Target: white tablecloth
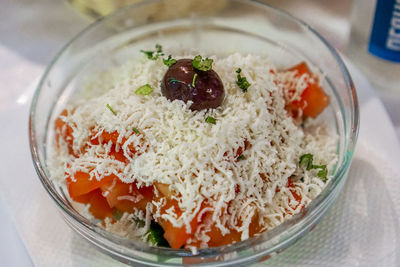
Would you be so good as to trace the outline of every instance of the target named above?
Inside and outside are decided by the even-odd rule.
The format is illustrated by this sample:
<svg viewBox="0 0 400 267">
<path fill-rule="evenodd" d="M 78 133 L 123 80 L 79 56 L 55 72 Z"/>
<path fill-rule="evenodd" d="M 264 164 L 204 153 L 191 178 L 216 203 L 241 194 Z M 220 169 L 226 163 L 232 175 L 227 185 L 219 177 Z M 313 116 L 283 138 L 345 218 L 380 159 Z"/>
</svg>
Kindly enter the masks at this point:
<svg viewBox="0 0 400 267">
<path fill-rule="evenodd" d="M 32 90 L 32 84 L 42 73 L 45 67 L 56 53 L 67 41 L 84 27 L 89 24 L 88 20 L 76 13 L 62 1 L 44 0 L 31 1 L 27 0 L 6 0 L 1 3 L 0 14 L 2 21 L 0 25 L 0 119 L 3 129 L 0 135 L 3 149 L 2 165 L 0 169 L 0 214 L 0 250 L 1 266 L 29 266 L 33 264 L 48 266 L 36 257 L 31 257 L 34 249 L 51 254 L 52 239 L 44 239 L 37 243 L 42 246 L 32 248 L 32 243 L 26 242 L 36 234 L 25 231 L 31 222 L 42 221 L 37 216 L 52 216 L 42 210 L 50 201 L 28 205 L 27 196 L 19 196 L 19 189 L 24 187 L 23 180 L 27 177 L 36 178 L 31 164 L 27 138 L 27 132 L 20 133 L 14 131 L 26 131 L 27 112 Z M 348 18 L 349 2 L 344 0 L 329 4 L 325 1 L 307 0 L 299 7 L 293 3 L 298 1 L 269 1 L 285 8 L 313 25 L 339 50 L 344 51 L 346 44 L 349 27 Z M 387 125 L 379 128 L 368 122 L 360 134 L 369 144 L 360 144 L 361 154 L 367 154 L 371 149 L 383 153 L 379 158 L 382 162 L 392 162 L 395 170 L 400 159 L 398 147 L 382 140 L 393 140 L 393 133 L 387 130 L 393 128 L 388 120 Z M 400 94 L 386 94 L 378 92 L 388 111 L 400 140 Z M 362 94 L 365 106 L 363 115 L 368 116 L 380 123 L 379 118 L 373 118 L 378 114 L 386 116 L 373 92 Z M 354 163 L 357 175 L 367 175 L 360 170 L 364 169 L 368 172 L 368 158 L 359 157 Z M 385 251 L 371 252 L 371 264 L 376 264 Z M 32 191 L 46 194 L 38 182 L 33 184 Z M 377 177 L 390 175 L 398 171 L 389 169 L 387 173 L 378 172 Z M 376 199 L 389 205 L 393 191 L 389 191 L 389 199 Z M 388 262 L 388 266 L 394 266 L 393 262 L 399 264 L 400 253 L 396 252 L 397 261 Z M 11 179 L 15 180 L 15 189 L 6 187 Z M 349 181 L 350 186 L 358 186 L 357 181 Z M 383 183 L 387 186 L 400 186 L 398 184 Z M 399 239 L 397 239 L 395 248 L 399 249 Z M 356 265 L 366 263 L 361 261 L 351 264 Z M 329 223 L 323 220 L 322 227 Z M 20 166 L 21 161 L 29 165 Z M 364 82 L 361 75 L 357 74 L 361 81 Z M 400 214 L 400 210 L 395 210 L 395 214 Z M 36 231 L 43 231 L 43 226 Z M 75 266 L 82 266 L 75 261 Z M 297 256 L 297 260 L 305 259 Z M 369 86 L 364 84 L 360 88 Z M 348 186 L 344 194 L 349 191 Z M 398 197 L 393 200 L 398 201 Z"/>
</svg>

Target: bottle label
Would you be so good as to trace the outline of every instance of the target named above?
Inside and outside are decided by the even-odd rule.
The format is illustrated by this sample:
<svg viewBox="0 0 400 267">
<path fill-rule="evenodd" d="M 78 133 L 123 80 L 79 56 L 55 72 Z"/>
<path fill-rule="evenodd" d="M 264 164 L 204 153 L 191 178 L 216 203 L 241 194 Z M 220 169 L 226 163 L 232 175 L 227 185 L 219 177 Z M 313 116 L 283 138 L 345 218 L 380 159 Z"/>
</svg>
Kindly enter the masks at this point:
<svg viewBox="0 0 400 267">
<path fill-rule="evenodd" d="M 388 60 L 396 62 L 400 62 L 400 0 L 377 0 L 375 12 L 373 25 L 370 38 L 369 46 L 368 51 L 378 57 Z"/>
</svg>

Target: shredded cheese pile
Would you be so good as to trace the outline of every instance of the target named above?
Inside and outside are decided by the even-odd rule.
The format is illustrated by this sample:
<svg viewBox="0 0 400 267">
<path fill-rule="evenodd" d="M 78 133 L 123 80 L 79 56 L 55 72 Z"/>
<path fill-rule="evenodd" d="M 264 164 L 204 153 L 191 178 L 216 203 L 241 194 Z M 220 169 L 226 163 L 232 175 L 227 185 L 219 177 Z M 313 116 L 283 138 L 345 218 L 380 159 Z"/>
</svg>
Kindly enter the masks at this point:
<svg viewBox="0 0 400 267">
<path fill-rule="evenodd" d="M 60 117 L 73 129 L 73 151 L 78 157 L 71 156 L 65 148 L 57 148 L 53 169 L 54 177 L 62 180 L 78 171 L 88 172 L 94 180 L 113 173 L 126 183 L 136 182 L 139 186 L 161 183 L 168 186 L 183 213 L 179 218 L 172 208 L 161 214 L 162 199 L 152 203 L 156 210 L 151 216 L 155 219 L 161 218 L 169 221 L 176 227 L 186 226 L 187 232 L 191 231 L 190 222 L 197 216 L 203 201 L 207 200 L 210 207 L 206 211 L 212 213 L 212 219 L 223 235 L 229 232 L 232 228 L 241 233 L 241 240 L 249 238 L 249 228 L 252 218 L 256 215 L 263 230 L 269 230 L 300 210 L 319 194 L 325 185 L 314 171 L 305 171 L 297 167 L 301 154 L 312 153 L 316 164 L 326 164 L 331 171 L 336 161 L 336 139 L 320 128 L 307 132 L 297 125 L 285 110 L 285 98 L 295 99 L 306 87 L 306 76 L 296 80 L 292 72 L 279 72 L 266 57 L 250 55 L 245 56 L 237 53 L 223 58 L 212 57 L 214 61 L 213 68 L 222 79 L 225 90 L 225 98 L 221 106 L 214 110 L 193 111 L 189 109 L 190 103 L 186 104 L 181 101 L 169 101 L 161 94 L 160 83 L 167 69 L 160 59 L 154 61 L 143 58 L 136 58 L 120 67 L 101 74 L 97 78 L 108 81 L 94 83 L 99 90 L 107 93 L 88 99 L 81 99 L 67 105 L 68 115 Z M 111 144 L 91 145 L 90 138 L 94 131 L 99 137 L 104 132 L 119 132 L 118 143 L 129 161 L 128 165 L 108 156 Z M 236 84 L 237 68 L 243 69 L 241 75 L 245 76 L 251 85 L 245 94 Z M 208 226 L 198 227 L 195 237 L 206 247 Z M 155 90 L 149 95 L 136 95 L 135 90 L 145 84 L 150 84 Z M 301 198 L 301 203 L 297 203 L 290 190 L 294 190 Z M 216 119 L 216 125 L 205 122 L 207 115 Z M 243 150 L 244 159 L 238 160 L 236 154 L 239 149 Z M 287 84 L 295 84 L 295 91 L 287 92 Z M 288 188 L 288 177 L 292 177 L 294 188 Z M 176 55 L 175 58 L 193 58 L 193 55 Z M 139 134 L 132 134 L 133 127 L 139 130 Z M 137 151 L 133 156 L 130 150 L 134 146 Z M 108 109 L 107 104 L 114 110 L 115 114 Z M 113 225 L 110 230 L 118 232 Z M 123 229 L 129 229 L 125 222 Z"/>
</svg>

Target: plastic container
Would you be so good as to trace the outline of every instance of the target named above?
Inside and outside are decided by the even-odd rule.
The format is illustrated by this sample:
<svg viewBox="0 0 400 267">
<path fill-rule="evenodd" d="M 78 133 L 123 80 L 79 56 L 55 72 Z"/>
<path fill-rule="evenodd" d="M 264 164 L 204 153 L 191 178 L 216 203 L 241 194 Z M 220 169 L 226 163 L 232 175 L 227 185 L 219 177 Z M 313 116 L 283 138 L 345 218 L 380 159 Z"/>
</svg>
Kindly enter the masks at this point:
<svg viewBox="0 0 400 267">
<path fill-rule="evenodd" d="M 351 21 L 351 29 L 347 54 L 350 58 L 364 73 L 374 87 L 389 92 L 400 91 L 400 16 L 397 15 L 400 11 L 400 5 L 394 0 L 354 0 Z"/>
<path fill-rule="evenodd" d="M 180 1 L 169 0 L 165 1 L 150 1 L 128 7 L 95 23 L 83 31 L 63 48 L 46 70 L 35 93 L 31 106 L 29 127 L 32 158 L 40 180 L 48 193 L 54 200 L 66 222 L 81 236 L 89 241 L 105 253 L 122 262 L 134 265 L 175 266 L 184 263 L 198 264 L 211 263 L 218 266 L 238 266 L 264 260 L 283 250 L 310 231 L 334 202 L 343 187 L 353 154 L 358 132 L 359 114 L 356 93 L 348 71 L 337 52 L 317 33 L 304 23 L 284 12 L 258 2 L 233 0 L 215 0 L 212 5 L 202 6 L 202 1 L 194 1 L 190 10 L 181 8 Z M 152 247 L 145 244 L 125 239 L 106 231 L 77 212 L 65 196 L 67 192 L 55 185 L 50 178 L 46 163 L 47 154 L 53 141 L 53 120 L 75 91 L 74 84 L 91 69 L 102 68 L 117 62 L 122 63 L 133 53 L 143 47 L 157 43 L 165 45 L 178 41 L 210 53 L 228 53 L 236 51 L 244 53 L 267 53 L 278 66 L 287 67 L 304 60 L 317 71 L 321 71 L 325 76 L 323 87 L 330 96 L 331 101 L 322 118 L 338 136 L 337 150 L 338 162 L 333 172 L 334 176 L 320 195 L 307 206 L 303 211 L 272 230 L 261 235 L 233 245 L 199 250 L 197 255 L 192 255 L 191 251 Z"/>
</svg>

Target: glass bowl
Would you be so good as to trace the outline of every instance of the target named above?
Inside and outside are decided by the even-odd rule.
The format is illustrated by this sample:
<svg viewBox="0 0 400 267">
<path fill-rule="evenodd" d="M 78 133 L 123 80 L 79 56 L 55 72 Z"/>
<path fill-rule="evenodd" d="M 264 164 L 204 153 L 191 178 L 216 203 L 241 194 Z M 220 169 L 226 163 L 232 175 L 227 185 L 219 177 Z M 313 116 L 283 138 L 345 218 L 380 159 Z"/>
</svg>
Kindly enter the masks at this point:
<svg viewBox="0 0 400 267">
<path fill-rule="evenodd" d="M 61 50 L 46 70 L 35 93 L 31 106 L 29 126 L 30 134 L 30 146 L 34 164 L 40 180 L 48 193 L 54 200 L 68 225 L 79 234 L 105 253 L 122 262 L 137 265 L 173 266 L 184 264 L 202 264 L 211 263 L 218 266 L 241 265 L 264 260 L 283 250 L 310 231 L 323 216 L 334 202 L 344 185 L 356 142 L 359 125 L 359 114 L 356 93 L 350 76 L 340 56 L 321 36 L 305 23 L 282 11 L 256 1 L 225 0 L 193 1 L 166 0 L 164 1 L 147 1 L 127 7 L 94 23 L 79 34 Z M 235 51 L 243 53 L 268 54 L 271 60 L 279 67 L 287 67 L 305 60 L 313 70 L 321 72 L 324 76 L 322 83 L 325 90 L 330 97 L 330 105 L 321 118 L 338 135 L 337 150 L 338 163 L 333 171 L 333 178 L 317 198 L 299 213 L 275 228 L 256 237 L 228 246 L 204 249 L 199 249 L 196 255 L 187 250 L 176 250 L 167 248 L 153 247 L 143 243 L 122 238 L 105 230 L 78 213 L 66 197 L 67 192 L 52 182 L 46 162 L 53 138 L 53 126 L 54 120 L 68 100 L 73 96 L 76 89 L 75 84 L 90 71 L 101 69 L 111 65 L 121 64 L 142 48 L 152 46 L 156 43 L 167 45 L 182 43 L 188 47 L 193 47 L 211 54 L 227 54 Z"/>
</svg>

